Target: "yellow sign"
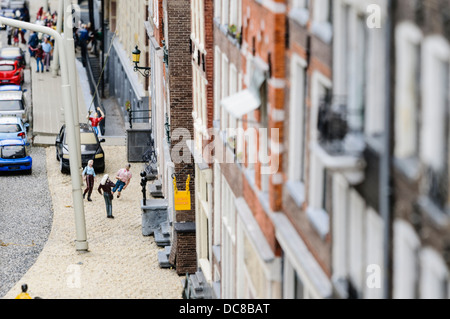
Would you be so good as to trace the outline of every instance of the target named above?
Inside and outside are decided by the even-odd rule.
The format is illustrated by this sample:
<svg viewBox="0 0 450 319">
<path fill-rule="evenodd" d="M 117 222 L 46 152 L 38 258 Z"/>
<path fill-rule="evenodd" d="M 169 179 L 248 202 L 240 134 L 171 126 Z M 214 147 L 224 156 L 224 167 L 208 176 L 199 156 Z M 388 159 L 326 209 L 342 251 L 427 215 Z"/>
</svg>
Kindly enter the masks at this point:
<svg viewBox="0 0 450 319">
<path fill-rule="evenodd" d="M 174 198 L 175 210 L 178 211 L 191 210 L 191 199 L 189 187 L 190 178 L 189 174 L 186 181 L 186 190 L 184 191 L 179 191 L 176 184 L 176 180 L 175 176 L 173 177 L 174 191 Z"/>
</svg>

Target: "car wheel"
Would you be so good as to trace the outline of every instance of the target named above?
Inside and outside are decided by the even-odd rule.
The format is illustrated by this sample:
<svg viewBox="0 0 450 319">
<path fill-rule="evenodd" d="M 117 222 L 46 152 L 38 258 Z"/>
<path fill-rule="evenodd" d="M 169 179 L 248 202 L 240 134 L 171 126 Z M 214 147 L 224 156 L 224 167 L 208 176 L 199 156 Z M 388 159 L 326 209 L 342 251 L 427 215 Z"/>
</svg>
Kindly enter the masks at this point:
<svg viewBox="0 0 450 319">
<path fill-rule="evenodd" d="M 30 168 L 27 172 L 28 175 L 32 175 L 32 168 Z"/>
<path fill-rule="evenodd" d="M 68 174 L 68 172 L 66 168 L 64 168 L 62 158 L 60 161 L 60 169 L 61 173 L 66 174 Z"/>
</svg>

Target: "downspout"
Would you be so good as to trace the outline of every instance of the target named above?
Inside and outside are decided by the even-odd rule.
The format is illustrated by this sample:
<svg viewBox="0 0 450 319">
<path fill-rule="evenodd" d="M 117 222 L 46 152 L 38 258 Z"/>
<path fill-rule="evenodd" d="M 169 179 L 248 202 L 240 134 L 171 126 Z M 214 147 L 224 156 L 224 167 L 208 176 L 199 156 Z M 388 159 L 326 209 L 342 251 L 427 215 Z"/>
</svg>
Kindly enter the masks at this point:
<svg viewBox="0 0 450 319">
<path fill-rule="evenodd" d="M 387 10 L 385 46 L 386 69 L 385 88 L 385 105 L 384 124 L 383 145 L 384 149 L 381 155 L 380 162 L 380 181 L 379 190 L 380 212 L 384 222 L 383 235 L 383 279 L 382 283 L 383 291 L 383 299 L 392 299 L 392 203 L 393 189 L 391 173 L 392 171 L 393 137 L 391 136 L 393 131 L 393 113 L 392 104 L 393 100 L 392 95 L 392 88 L 394 72 L 392 65 L 394 63 L 393 56 L 393 40 L 395 15 L 395 5 L 393 0 L 388 0 L 387 6 Z"/>
</svg>

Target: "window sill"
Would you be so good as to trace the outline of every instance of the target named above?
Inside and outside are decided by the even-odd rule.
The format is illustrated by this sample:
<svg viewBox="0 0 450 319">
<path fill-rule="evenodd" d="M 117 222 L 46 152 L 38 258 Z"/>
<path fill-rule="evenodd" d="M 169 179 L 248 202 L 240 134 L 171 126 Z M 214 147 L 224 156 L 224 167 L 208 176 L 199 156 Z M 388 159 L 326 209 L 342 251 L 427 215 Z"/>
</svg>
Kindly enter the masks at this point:
<svg viewBox="0 0 450 319">
<path fill-rule="evenodd" d="M 303 205 L 305 198 L 305 188 L 303 183 L 298 181 L 288 181 L 286 184 L 287 189 L 289 193 L 289 194 L 294 201 L 299 208 Z"/>
<path fill-rule="evenodd" d="M 442 228 L 444 229 L 448 227 L 450 220 L 449 222 L 448 212 L 447 210 L 443 211 L 437 206 L 433 202 L 428 196 L 421 196 L 418 201 L 418 205 L 421 211 L 427 214 L 430 218 L 437 226 Z"/>
<path fill-rule="evenodd" d="M 410 180 L 412 181 L 416 181 L 419 179 L 420 175 L 420 162 L 418 158 L 416 157 L 411 157 L 407 158 L 394 158 L 394 164 L 395 168 Z"/>
<path fill-rule="evenodd" d="M 325 43 L 327 44 L 331 44 L 332 39 L 333 35 L 333 29 L 331 23 L 327 22 L 318 22 L 316 21 L 312 23 L 311 32 L 315 35 Z"/>
<path fill-rule="evenodd" d="M 325 239 L 329 232 L 329 216 L 327 212 L 325 210 L 308 207 L 307 212 L 307 216 L 309 220 L 314 228 L 318 233 L 323 241 Z"/>
<path fill-rule="evenodd" d="M 289 18 L 296 22 L 302 26 L 306 26 L 309 20 L 309 10 L 305 8 L 293 8 L 289 13 Z"/>
</svg>

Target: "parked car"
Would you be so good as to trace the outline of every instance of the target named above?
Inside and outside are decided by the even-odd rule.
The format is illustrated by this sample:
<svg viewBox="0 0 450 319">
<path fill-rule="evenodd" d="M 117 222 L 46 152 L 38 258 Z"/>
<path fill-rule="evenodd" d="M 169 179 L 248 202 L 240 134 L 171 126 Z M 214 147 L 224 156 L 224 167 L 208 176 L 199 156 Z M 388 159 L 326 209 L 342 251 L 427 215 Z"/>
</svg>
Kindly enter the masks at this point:
<svg viewBox="0 0 450 319">
<path fill-rule="evenodd" d="M 25 4 L 25 0 L 11 0 L 7 1 L 9 2 L 9 8 L 12 9 L 21 9 L 23 8 Z"/>
<path fill-rule="evenodd" d="M 22 91 L 0 91 L 0 117 L 9 116 L 14 116 L 21 117 L 24 122 L 30 123 L 32 117 L 30 109 L 26 105 L 24 98 L 24 95 Z"/>
<path fill-rule="evenodd" d="M 24 171 L 30 174 L 32 173 L 32 158 L 29 154 L 28 148 L 29 144 L 22 139 L 10 139 L 6 140 L 0 140 L 0 172 L 7 172 Z"/>
<path fill-rule="evenodd" d="M 14 60 L 4 60 L 0 61 L 0 83 L 1 85 L 6 84 L 23 85 L 24 81 L 24 71 L 23 67 L 19 66 L 19 62 Z"/>
<path fill-rule="evenodd" d="M 29 123 L 23 123 L 22 119 L 18 117 L 0 117 L 0 140 L 21 138 L 27 142 L 27 131 L 29 127 Z"/>
<path fill-rule="evenodd" d="M 25 67 L 26 66 L 25 53 L 20 47 L 6 47 L 1 49 L 0 50 L 0 60 L 16 60 L 19 62 L 19 66 L 21 67 Z"/>
<path fill-rule="evenodd" d="M 4 85 L 0 86 L 0 92 L 7 91 L 22 91 L 22 90 L 22 86 L 18 85 Z M 22 92 L 24 92 L 28 91 L 26 89 Z"/>
<path fill-rule="evenodd" d="M 94 168 L 96 173 L 103 173 L 105 170 L 105 155 L 101 143 L 106 141 L 103 139 L 99 140 L 92 127 L 88 124 L 84 123 L 80 123 L 80 136 L 82 167 L 84 168 L 90 159 L 94 160 Z M 56 158 L 60 163 L 60 169 L 62 173 L 69 173 L 70 169 L 69 154 L 67 136 L 66 127 L 64 124 L 56 138 L 55 144 L 56 148 Z"/>
</svg>

